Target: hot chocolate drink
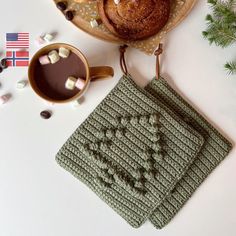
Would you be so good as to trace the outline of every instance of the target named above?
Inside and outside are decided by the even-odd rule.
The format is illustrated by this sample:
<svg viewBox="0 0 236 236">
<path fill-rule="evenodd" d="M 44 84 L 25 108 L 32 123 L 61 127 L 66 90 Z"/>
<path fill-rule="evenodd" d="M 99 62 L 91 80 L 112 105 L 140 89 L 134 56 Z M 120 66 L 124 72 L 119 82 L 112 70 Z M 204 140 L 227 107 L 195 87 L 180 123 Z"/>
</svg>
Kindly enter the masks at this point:
<svg viewBox="0 0 236 236">
<path fill-rule="evenodd" d="M 83 62 L 79 56 L 72 52 L 71 52 L 68 58 L 62 58 L 57 62 L 55 64 L 51 64 L 41 65 L 38 59 L 35 65 L 34 75 L 35 80 L 35 84 L 40 91 L 49 98 L 55 100 L 65 100 L 70 98 L 76 95 L 80 90 L 76 88 L 72 90 L 66 89 L 65 84 L 69 76 L 74 76 L 72 77 L 86 79 L 86 68 Z"/>
<path fill-rule="evenodd" d="M 83 96 L 89 85 L 90 81 L 94 81 L 94 80 L 108 77 L 114 75 L 114 71 L 112 67 L 104 66 L 90 67 L 85 56 L 80 51 L 80 50 L 68 44 L 62 43 L 56 43 L 54 44 L 50 44 L 42 48 L 38 51 L 35 54 L 31 59 L 28 71 L 28 76 L 30 84 L 35 93 L 46 101 L 53 103 L 59 103 L 59 104 L 76 101 Z"/>
</svg>

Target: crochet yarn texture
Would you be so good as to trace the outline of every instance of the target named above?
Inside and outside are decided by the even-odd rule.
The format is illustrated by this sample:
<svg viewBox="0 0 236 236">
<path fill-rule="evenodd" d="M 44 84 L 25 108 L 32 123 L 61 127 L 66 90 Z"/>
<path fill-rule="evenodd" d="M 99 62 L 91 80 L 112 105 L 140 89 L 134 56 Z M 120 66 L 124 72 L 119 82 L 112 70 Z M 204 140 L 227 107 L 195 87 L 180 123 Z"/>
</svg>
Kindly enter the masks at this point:
<svg viewBox="0 0 236 236">
<path fill-rule="evenodd" d="M 154 98 L 147 92 L 136 85 L 129 76 L 124 76 L 117 85 L 90 115 L 79 127 L 61 148 L 56 157 L 57 162 L 63 167 L 84 183 L 128 222 L 132 227 L 139 227 L 163 202 L 171 193 L 179 181 L 184 175 L 200 151 L 204 142 L 203 136 L 180 118 L 169 108 L 159 101 Z"/>
<path fill-rule="evenodd" d="M 187 171 L 183 178 L 179 181 L 172 192 L 172 194 L 168 196 L 149 218 L 156 228 L 161 228 L 168 223 L 188 200 L 197 188 L 228 154 L 232 147 L 231 143 L 222 136 L 211 124 L 190 105 L 162 78 L 157 79 L 155 78 L 144 88 L 159 101 L 167 106 L 189 124 L 197 131 L 203 135 L 205 142 L 201 150 L 196 159 Z"/>
</svg>

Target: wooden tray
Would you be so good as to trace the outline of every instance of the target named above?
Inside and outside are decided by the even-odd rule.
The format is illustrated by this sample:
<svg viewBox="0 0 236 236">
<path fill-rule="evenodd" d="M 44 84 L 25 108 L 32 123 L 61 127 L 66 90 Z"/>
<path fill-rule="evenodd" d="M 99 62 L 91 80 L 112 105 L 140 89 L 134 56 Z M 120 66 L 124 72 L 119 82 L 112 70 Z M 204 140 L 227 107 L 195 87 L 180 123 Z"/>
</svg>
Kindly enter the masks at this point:
<svg viewBox="0 0 236 236">
<path fill-rule="evenodd" d="M 68 0 L 68 9 L 75 11 L 75 16 L 72 22 L 73 24 L 82 30 L 97 38 L 111 42 L 119 44 L 126 44 L 132 47 L 139 49 L 144 52 L 148 54 L 153 54 L 159 43 L 165 36 L 167 32 L 171 30 L 177 26 L 183 19 L 187 17 L 188 13 L 190 12 L 197 0 L 172 0 L 171 11 L 169 20 L 163 29 L 157 34 L 153 36 L 143 40 L 135 41 L 123 41 L 113 35 L 107 30 L 103 24 L 99 25 L 99 27 L 93 28 L 91 27 L 89 22 L 95 18 L 99 17 L 97 10 L 97 5 L 96 1 L 89 1 L 85 3 L 79 3 L 78 0 Z M 56 3 L 61 0 L 54 0 L 55 4 Z"/>
</svg>

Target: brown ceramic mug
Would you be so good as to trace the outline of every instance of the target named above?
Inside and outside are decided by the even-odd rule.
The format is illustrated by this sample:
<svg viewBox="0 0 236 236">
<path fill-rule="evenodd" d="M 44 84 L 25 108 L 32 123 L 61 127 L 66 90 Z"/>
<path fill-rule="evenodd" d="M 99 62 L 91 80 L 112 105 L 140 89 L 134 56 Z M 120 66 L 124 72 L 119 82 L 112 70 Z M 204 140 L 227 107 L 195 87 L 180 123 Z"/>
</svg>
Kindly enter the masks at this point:
<svg viewBox="0 0 236 236">
<path fill-rule="evenodd" d="M 114 75 L 113 67 L 106 66 L 90 67 L 86 58 L 81 51 L 74 47 L 70 45 L 63 43 L 54 43 L 46 46 L 37 51 L 31 60 L 28 70 L 28 75 L 30 84 L 34 91 L 42 98 L 50 102 L 55 103 L 66 103 L 80 98 L 85 92 L 89 85 L 90 81 L 103 78 L 109 77 Z M 60 47 L 66 48 L 70 50 L 70 54 L 68 58 L 60 58 L 60 60 L 54 64 L 40 65 L 39 59 L 41 56 L 46 55 L 53 50 L 59 50 Z M 76 78 L 80 78 L 84 79 L 85 86 L 80 90 L 79 89 L 69 90 L 65 88 L 65 82 L 70 75 Z"/>
</svg>

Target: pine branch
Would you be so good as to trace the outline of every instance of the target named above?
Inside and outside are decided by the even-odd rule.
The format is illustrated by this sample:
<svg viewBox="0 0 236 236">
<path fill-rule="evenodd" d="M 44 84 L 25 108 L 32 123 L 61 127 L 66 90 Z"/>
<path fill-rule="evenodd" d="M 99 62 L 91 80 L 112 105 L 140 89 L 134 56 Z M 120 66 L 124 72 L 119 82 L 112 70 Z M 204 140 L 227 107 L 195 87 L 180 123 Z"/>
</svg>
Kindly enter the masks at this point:
<svg viewBox="0 0 236 236">
<path fill-rule="evenodd" d="M 209 43 L 211 44 L 213 43 L 220 47 L 224 48 L 233 44 L 236 43 L 236 0 L 226 0 L 222 1 L 218 0 L 207 0 L 210 5 L 212 10 L 212 14 L 209 14 L 206 16 L 207 28 L 206 30 L 202 32 L 204 38 L 208 39 Z M 231 74 L 236 74 L 236 61 L 232 62 L 226 63 L 225 67 L 229 72 Z"/>
<path fill-rule="evenodd" d="M 235 26 L 236 18 L 236 14 L 234 10 L 235 4 L 236 6 L 236 1 L 234 0 L 229 0 L 231 1 L 227 1 L 223 2 L 219 1 L 215 4 L 212 5 L 213 15 L 216 19 L 224 22 L 230 24 L 234 24 Z"/>
<path fill-rule="evenodd" d="M 210 44 L 212 44 L 213 42 L 218 46 L 222 46 L 220 47 L 224 48 L 232 44 L 236 41 L 236 27 L 235 29 L 231 29 L 225 26 L 223 23 L 219 22 L 213 22 L 211 23 L 210 23 L 206 31 L 203 32 L 203 36 L 209 40 Z"/>
<path fill-rule="evenodd" d="M 232 62 L 234 61 L 230 62 L 229 62 L 225 64 L 225 68 L 228 72 L 230 74 L 235 74 L 236 72 L 236 61 Z"/>
<path fill-rule="evenodd" d="M 223 3 L 219 1 L 211 0 L 209 0 L 212 6 L 213 13 L 211 16 L 209 13 L 206 17 L 207 25 L 207 29 L 203 32 L 203 36 L 209 40 L 210 44 L 214 42 L 217 46 L 226 47 L 236 42 L 236 14 L 233 10 L 233 6 L 234 2 L 236 5 L 236 0 L 230 0 L 229 2 Z"/>
</svg>

